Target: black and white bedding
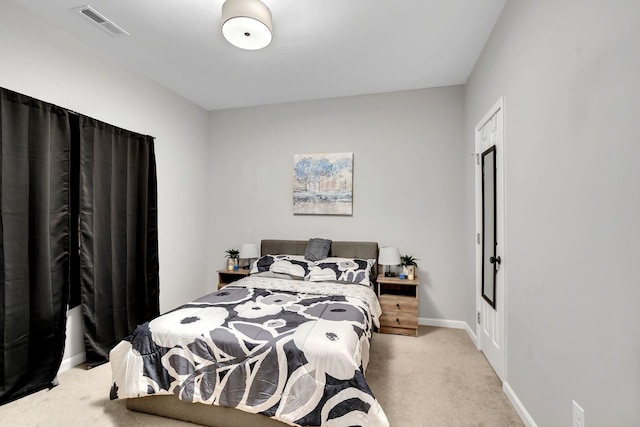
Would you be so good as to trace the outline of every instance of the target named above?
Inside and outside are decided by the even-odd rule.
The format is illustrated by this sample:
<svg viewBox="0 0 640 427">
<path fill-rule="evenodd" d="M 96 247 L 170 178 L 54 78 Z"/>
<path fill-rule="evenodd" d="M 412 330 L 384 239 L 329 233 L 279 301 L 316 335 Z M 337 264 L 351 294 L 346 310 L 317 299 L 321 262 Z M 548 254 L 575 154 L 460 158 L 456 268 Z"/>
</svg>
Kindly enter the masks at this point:
<svg viewBox="0 0 640 427">
<path fill-rule="evenodd" d="M 381 311 L 375 294 L 369 286 L 336 282 L 314 282 L 252 275 L 142 325 L 112 350 L 110 356 L 113 375 L 112 399 L 164 394 L 172 394 L 184 401 L 233 407 L 247 412 L 264 414 L 291 425 L 334 426 L 388 426 L 388 419 L 367 385 L 364 374 L 369 358 L 369 346 L 373 325 L 377 325 Z"/>
</svg>

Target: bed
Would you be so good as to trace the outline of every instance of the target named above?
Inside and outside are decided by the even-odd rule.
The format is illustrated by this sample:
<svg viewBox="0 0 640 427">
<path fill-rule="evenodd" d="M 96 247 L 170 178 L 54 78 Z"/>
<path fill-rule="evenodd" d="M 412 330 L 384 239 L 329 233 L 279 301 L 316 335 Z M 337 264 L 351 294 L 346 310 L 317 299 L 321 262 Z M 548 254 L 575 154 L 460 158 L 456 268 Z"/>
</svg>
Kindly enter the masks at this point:
<svg viewBox="0 0 640 427">
<path fill-rule="evenodd" d="M 365 380 L 371 336 L 381 312 L 371 281 L 377 277 L 376 265 L 378 246 L 376 242 L 332 242 L 327 257 L 313 262 L 303 259 L 309 241 L 262 240 L 261 257 L 253 264 L 251 275 L 139 326 L 112 350 L 110 356 L 113 378 L 111 399 L 126 399 L 130 409 L 218 427 L 251 425 L 255 427 L 284 426 L 388 426 L 388 420 Z"/>
</svg>

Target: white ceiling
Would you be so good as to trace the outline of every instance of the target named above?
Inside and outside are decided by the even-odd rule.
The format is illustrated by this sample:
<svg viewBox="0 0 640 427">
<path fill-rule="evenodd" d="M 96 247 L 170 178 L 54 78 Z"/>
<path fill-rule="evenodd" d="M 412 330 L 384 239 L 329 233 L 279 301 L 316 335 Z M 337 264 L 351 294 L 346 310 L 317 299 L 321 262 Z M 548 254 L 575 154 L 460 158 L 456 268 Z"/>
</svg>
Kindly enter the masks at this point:
<svg viewBox="0 0 640 427">
<path fill-rule="evenodd" d="M 131 68 L 209 110 L 461 84 L 465 83 L 503 7 L 507 0 L 263 0 L 273 14 L 273 41 L 267 48 L 257 51 L 246 51 L 234 47 L 223 38 L 220 28 L 222 0 L 13 0 L 18 4 L 126 63 Z M 114 38 L 71 9 L 87 4 L 129 33 L 128 37 Z"/>
</svg>

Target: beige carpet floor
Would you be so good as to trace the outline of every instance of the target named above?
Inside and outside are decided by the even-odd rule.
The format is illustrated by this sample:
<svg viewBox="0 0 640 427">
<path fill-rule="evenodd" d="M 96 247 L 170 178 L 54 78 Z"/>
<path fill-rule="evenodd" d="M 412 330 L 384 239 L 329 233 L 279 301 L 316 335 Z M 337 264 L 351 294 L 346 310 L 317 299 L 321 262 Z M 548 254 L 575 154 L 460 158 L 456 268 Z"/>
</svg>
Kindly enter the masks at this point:
<svg viewBox="0 0 640 427">
<path fill-rule="evenodd" d="M 367 372 L 367 380 L 393 427 L 447 427 L 460 426 L 507 427 L 524 425 L 502 389 L 502 384 L 482 353 L 478 351 L 466 332 L 460 329 L 438 328 L 421 326 L 417 337 L 375 334 L 372 344 L 372 356 Z"/>
<path fill-rule="evenodd" d="M 392 427 L 484 426 L 488 427 L 523 426 L 522 422 L 501 389 L 501 383 L 484 357 L 475 347 L 464 330 L 420 327 L 419 338 L 376 334 L 373 339 L 371 359 L 367 372 L 367 380 L 389 419 Z M 91 370 L 76 367 L 59 375 L 60 386 L 48 391 L 42 391 L 0 407 L 0 426 L 88 426 L 92 427 L 113 426 L 165 427 L 174 426 L 194 426 L 191 424 L 127 410 L 123 401 L 112 401 L 108 399 L 110 383 L 110 368 L 108 364 Z"/>
</svg>

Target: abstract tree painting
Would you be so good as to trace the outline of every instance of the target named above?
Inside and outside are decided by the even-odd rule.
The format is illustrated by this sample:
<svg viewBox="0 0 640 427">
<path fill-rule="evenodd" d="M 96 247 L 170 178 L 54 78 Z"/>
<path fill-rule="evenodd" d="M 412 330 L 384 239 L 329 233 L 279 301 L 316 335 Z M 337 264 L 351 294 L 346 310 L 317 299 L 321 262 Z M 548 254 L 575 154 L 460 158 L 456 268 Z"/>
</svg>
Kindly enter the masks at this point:
<svg viewBox="0 0 640 427">
<path fill-rule="evenodd" d="M 353 153 L 330 153 L 326 154 L 294 154 L 293 179 L 293 214 L 348 215 L 352 215 L 353 171 Z"/>
</svg>

